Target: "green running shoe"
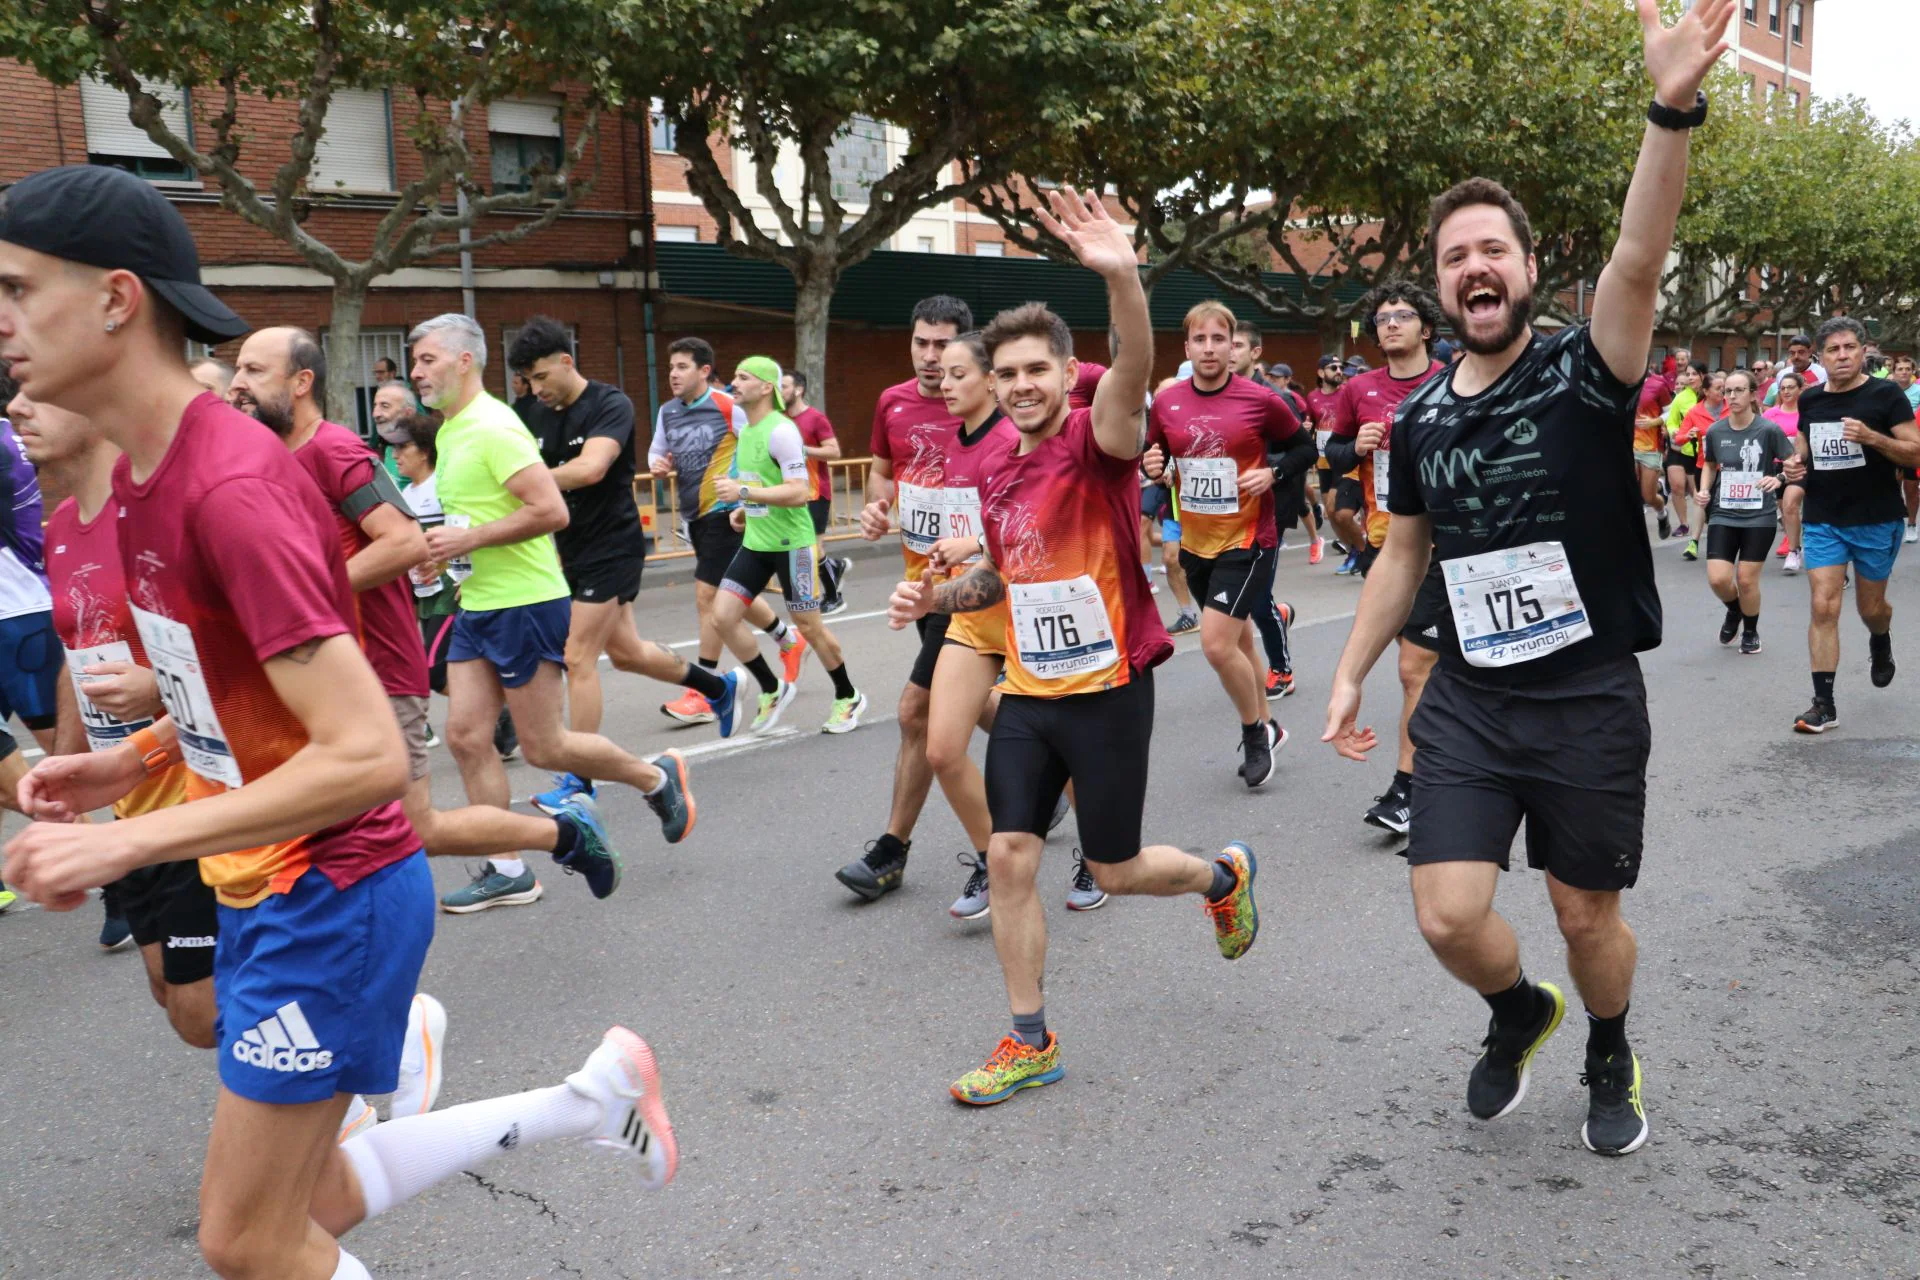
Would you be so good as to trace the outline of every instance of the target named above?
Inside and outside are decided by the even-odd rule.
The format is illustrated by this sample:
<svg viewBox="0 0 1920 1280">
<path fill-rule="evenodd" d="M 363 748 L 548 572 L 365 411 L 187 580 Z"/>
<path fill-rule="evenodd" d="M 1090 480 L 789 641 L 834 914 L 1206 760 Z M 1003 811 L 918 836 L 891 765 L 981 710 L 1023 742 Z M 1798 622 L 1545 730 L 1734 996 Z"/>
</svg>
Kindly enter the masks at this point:
<svg viewBox="0 0 1920 1280">
<path fill-rule="evenodd" d="M 1218 902 L 1203 901 L 1204 909 L 1211 918 L 1221 955 L 1228 960 L 1238 959 L 1250 949 L 1257 936 L 1259 924 L 1254 892 L 1254 880 L 1257 873 L 1257 863 L 1250 847 L 1243 842 L 1235 841 L 1228 844 L 1216 861 L 1227 865 L 1237 878 L 1234 888 Z"/>
<path fill-rule="evenodd" d="M 467 886 L 451 892 L 441 899 L 441 908 L 450 913 L 461 914 L 472 913 L 499 906 L 530 904 L 542 898 L 543 890 L 530 868 L 517 877 L 511 877 L 499 872 L 490 860 L 480 866 Z"/>
<path fill-rule="evenodd" d="M 970 1105 L 983 1106 L 999 1103 L 1019 1090 L 1051 1084 L 1063 1078 L 1057 1035 L 1049 1031 L 1044 1048 L 1036 1049 L 1011 1034 L 1003 1038 L 993 1054 L 983 1066 L 965 1074 L 951 1085 L 950 1091 L 956 1100 Z"/>
</svg>

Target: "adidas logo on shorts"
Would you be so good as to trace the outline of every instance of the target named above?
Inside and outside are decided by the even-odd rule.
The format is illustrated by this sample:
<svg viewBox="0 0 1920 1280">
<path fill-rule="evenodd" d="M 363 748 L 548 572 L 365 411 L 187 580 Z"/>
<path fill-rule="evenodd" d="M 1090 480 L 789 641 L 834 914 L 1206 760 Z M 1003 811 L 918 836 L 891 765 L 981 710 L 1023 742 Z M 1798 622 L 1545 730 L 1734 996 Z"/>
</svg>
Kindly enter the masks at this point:
<svg viewBox="0 0 1920 1280">
<path fill-rule="evenodd" d="M 321 1048 L 301 1010 L 298 1001 L 294 1001 L 282 1006 L 271 1016 L 245 1032 L 232 1046 L 232 1054 L 238 1061 L 258 1068 L 283 1072 L 303 1072 L 328 1068 L 333 1062 L 333 1052 Z"/>
<path fill-rule="evenodd" d="M 1223 590 L 1212 599 L 1216 602 L 1223 603 L 1230 603 L 1228 594 Z"/>
<path fill-rule="evenodd" d="M 1434 639 L 1438 639 L 1438 631 L 1436 625 L 1431 625 L 1420 631 L 1423 637 Z"/>
</svg>

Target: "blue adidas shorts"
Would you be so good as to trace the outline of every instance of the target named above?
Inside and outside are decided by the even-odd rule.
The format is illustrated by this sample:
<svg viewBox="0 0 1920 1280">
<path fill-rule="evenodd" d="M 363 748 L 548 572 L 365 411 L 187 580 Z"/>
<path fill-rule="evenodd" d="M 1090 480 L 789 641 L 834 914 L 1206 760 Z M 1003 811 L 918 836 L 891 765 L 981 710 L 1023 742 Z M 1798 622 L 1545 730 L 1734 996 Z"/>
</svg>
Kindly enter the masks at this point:
<svg viewBox="0 0 1920 1280">
<path fill-rule="evenodd" d="M 339 891 L 317 868 L 306 871 L 287 893 L 271 896 L 246 909 L 221 905 L 214 971 L 220 1080 L 244 1099 L 271 1104 L 298 1104 L 324 1100 L 338 1093 L 382 1094 L 395 1089 L 410 1006 L 434 927 L 435 897 L 424 851 L 419 851 Z"/>
<path fill-rule="evenodd" d="M 503 688 L 520 688 L 536 675 L 543 661 L 564 666 L 572 605 L 571 598 L 564 596 L 552 601 L 487 611 L 461 611 L 456 617 L 446 656 L 449 663 L 483 659 L 494 667 Z"/>
<path fill-rule="evenodd" d="M 49 730 L 55 727 L 57 683 L 64 677 L 63 648 L 52 623 L 52 612 L 44 611 L 0 619 L 0 721 L 16 714 L 31 729 Z"/>
<path fill-rule="evenodd" d="M 1804 565 L 1808 570 L 1852 564 L 1864 580 L 1880 582 L 1890 578 L 1906 530 L 1903 519 L 1888 522 L 1853 526 L 1808 523 L 1803 526 Z"/>
</svg>

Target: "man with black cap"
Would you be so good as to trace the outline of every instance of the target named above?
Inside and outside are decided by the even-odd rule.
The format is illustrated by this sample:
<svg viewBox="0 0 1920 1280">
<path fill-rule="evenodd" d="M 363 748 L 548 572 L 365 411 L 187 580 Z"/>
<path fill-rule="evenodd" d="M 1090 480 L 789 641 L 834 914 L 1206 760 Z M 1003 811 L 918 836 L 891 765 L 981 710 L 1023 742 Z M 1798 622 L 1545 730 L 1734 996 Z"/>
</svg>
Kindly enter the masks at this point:
<svg viewBox="0 0 1920 1280">
<path fill-rule="evenodd" d="M 379 682 L 354 636 L 355 604 L 326 502 L 279 439 L 193 382 L 184 343 L 229 341 L 248 326 L 201 284 L 198 256 L 183 218 L 153 186 L 111 166 L 69 166 L 31 175 L 0 194 L 0 355 L 31 399 L 84 415 L 126 455 L 114 468 L 117 539 L 132 614 L 169 714 L 113 750 L 45 759 L 21 783 L 21 802 L 36 820 L 5 847 L 6 877 L 42 906 L 70 911 L 93 889 L 140 867 L 195 858 L 221 904 L 215 966 L 221 1083 L 201 1189 L 199 1237 L 204 1257 L 221 1277 L 357 1280 L 370 1274 L 333 1236 L 489 1156 L 547 1137 L 601 1138 L 642 1160 L 642 1183 L 665 1184 L 675 1157 L 650 1051 L 631 1032 L 615 1028 L 564 1086 L 393 1121 L 337 1146 L 336 1132 L 352 1095 L 395 1088 L 406 1022 L 433 924 L 432 885 L 418 841 L 396 803 L 407 783 L 405 748 L 394 716 L 365 714 L 384 702 Z M 73 823 L 177 762 L 188 765 L 188 802 L 108 824 Z"/>
</svg>

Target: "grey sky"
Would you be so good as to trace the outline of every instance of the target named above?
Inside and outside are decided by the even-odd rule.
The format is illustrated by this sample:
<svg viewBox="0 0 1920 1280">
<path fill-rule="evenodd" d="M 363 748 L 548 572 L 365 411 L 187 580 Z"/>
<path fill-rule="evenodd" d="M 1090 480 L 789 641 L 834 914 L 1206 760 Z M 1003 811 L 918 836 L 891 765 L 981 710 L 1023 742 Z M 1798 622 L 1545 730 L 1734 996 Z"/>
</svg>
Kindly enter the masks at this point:
<svg viewBox="0 0 1920 1280">
<path fill-rule="evenodd" d="M 1818 0 L 1815 8 L 1813 82 L 1816 96 L 1835 97 L 1855 95 L 1865 99 L 1877 115 L 1888 124 L 1904 118 L 1920 132 L 1920 80 L 1915 61 L 1920 58 L 1920 0 Z"/>
</svg>

